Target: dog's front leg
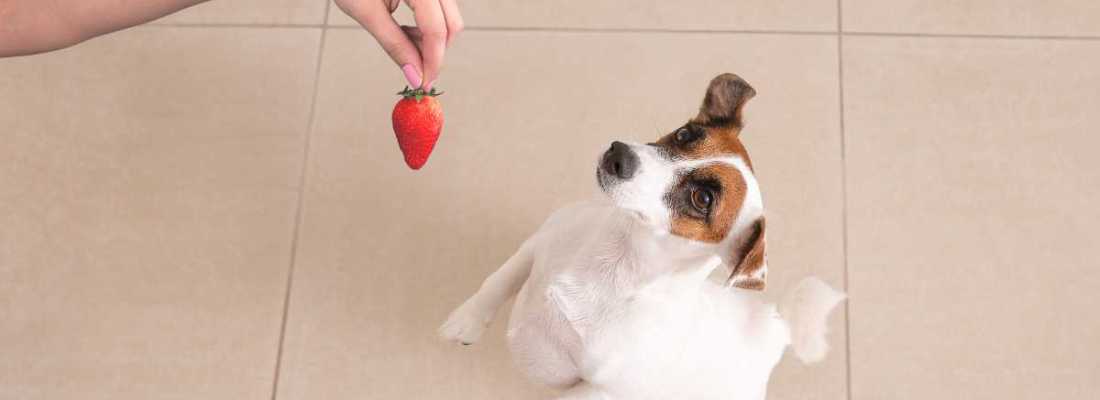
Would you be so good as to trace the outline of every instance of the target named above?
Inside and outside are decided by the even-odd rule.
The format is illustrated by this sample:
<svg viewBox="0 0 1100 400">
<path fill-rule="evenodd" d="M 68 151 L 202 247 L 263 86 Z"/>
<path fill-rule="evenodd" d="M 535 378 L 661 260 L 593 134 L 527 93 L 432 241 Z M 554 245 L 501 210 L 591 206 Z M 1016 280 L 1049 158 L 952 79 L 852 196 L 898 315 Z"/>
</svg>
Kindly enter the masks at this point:
<svg viewBox="0 0 1100 400">
<path fill-rule="evenodd" d="M 480 337 L 495 315 L 497 310 L 510 298 L 518 292 L 530 274 L 533 262 L 533 246 L 530 239 L 495 272 L 484 281 L 478 291 L 450 314 L 447 320 L 440 329 L 440 334 L 444 339 L 461 343 L 467 345 L 475 343 Z"/>
</svg>

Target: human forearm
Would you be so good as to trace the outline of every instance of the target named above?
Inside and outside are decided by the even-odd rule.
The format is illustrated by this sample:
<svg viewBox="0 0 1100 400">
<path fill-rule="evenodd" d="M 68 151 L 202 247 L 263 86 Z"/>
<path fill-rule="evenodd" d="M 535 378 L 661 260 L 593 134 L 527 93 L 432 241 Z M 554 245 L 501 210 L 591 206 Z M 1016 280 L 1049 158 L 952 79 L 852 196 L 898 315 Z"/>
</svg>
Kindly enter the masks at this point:
<svg viewBox="0 0 1100 400">
<path fill-rule="evenodd" d="M 31 54 L 54 50 L 70 46 L 97 36 L 147 22 L 199 3 L 206 0 L 0 0 L 0 57 Z"/>
</svg>

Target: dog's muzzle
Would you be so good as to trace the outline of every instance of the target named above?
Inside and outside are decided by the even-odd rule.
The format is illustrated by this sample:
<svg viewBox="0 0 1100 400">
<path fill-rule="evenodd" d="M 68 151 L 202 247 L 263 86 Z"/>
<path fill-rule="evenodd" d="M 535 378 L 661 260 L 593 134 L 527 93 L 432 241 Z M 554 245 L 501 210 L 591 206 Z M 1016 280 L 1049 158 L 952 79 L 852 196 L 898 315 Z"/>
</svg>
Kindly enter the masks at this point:
<svg viewBox="0 0 1100 400">
<path fill-rule="evenodd" d="M 639 164 L 639 159 L 636 153 L 626 144 L 615 140 L 604 154 L 600 164 L 600 168 L 605 177 L 613 178 L 619 180 L 628 180 L 632 178 L 637 171 Z"/>
</svg>

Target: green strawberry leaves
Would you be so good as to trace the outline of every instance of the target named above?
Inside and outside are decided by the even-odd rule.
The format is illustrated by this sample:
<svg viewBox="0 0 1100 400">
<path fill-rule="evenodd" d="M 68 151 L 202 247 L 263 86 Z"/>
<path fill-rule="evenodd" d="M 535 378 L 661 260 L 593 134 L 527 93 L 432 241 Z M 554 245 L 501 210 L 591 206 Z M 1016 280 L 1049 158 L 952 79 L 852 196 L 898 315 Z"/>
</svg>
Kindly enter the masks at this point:
<svg viewBox="0 0 1100 400">
<path fill-rule="evenodd" d="M 406 98 L 413 97 L 418 102 L 425 96 L 435 97 L 443 94 L 445 92 L 439 91 L 433 87 L 430 91 L 426 91 L 422 88 L 410 89 L 407 85 L 403 90 L 397 93 L 397 94 L 402 96 Z"/>
</svg>

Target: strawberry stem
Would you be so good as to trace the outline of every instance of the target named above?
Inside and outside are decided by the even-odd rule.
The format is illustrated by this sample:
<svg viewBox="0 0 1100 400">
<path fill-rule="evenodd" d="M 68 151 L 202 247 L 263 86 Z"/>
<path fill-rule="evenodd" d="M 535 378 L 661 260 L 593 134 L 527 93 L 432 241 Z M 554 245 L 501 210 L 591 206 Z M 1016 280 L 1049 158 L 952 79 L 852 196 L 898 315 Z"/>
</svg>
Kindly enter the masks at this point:
<svg viewBox="0 0 1100 400">
<path fill-rule="evenodd" d="M 422 88 L 410 89 L 407 85 L 403 90 L 397 93 L 397 94 L 402 96 L 406 98 L 412 97 L 419 101 L 425 96 L 434 97 L 438 96 L 443 94 L 444 92 L 436 90 L 438 89 L 433 87 L 430 91 L 426 91 Z"/>
</svg>

